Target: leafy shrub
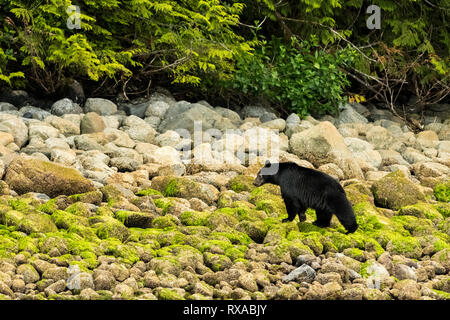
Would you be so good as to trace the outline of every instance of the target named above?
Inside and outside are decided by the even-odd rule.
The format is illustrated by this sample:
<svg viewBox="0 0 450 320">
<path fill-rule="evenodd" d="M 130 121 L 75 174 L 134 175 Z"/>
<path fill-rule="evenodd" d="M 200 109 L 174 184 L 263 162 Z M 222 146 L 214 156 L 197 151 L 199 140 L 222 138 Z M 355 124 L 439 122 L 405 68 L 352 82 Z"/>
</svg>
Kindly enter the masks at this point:
<svg viewBox="0 0 450 320">
<path fill-rule="evenodd" d="M 349 49 L 340 50 L 333 53 L 329 53 L 317 46 L 317 38 L 312 37 L 312 41 L 304 41 L 300 43 L 293 38 L 290 45 L 283 44 L 280 38 L 272 38 L 271 42 L 265 43 L 251 58 L 245 57 L 238 60 L 233 87 L 247 93 L 263 96 L 270 101 L 279 105 L 286 105 L 291 111 L 295 112 L 301 116 L 305 116 L 310 113 L 321 114 L 334 111 L 343 99 L 344 87 L 350 83 L 339 67 L 344 62 L 350 65 L 355 53 Z"/>
</svg>

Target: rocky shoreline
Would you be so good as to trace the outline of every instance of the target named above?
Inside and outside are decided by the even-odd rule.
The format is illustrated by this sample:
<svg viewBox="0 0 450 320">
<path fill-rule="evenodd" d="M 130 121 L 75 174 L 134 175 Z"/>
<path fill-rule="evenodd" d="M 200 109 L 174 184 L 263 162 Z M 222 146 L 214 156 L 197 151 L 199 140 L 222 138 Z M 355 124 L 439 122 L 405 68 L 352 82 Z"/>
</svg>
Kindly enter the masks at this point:
<svg viewBox="0 0 450 320">
<path fill-rule="evenodd" d="M 88 98 L 82 107 L 66 98 L 55 102 L 48 110 L 0 101 L 0 299 L 192 299 L 357 299 L 426 299 L 447 300 L 450 295 L 450 105 L 438 105 L 425 116 L 424 130 L 416 134 L 388 111 L 358 104 L 345 105 L 338 116 L 300 119 L 294 113 L 286 119 L 279 118 L 270 108 L 247 106 L 237 112 L 221 107 L 213 107 L 205 101 L 194 103 L 176 100 L 168 94 L 157 92 L 147 99 L 141 98 L 128 103 L 117 103 L 99 98 Z M 271 185 L 253 186 L 254 176 L 266 159 L 292 162 L 328 173 L 341 182 L 354 209 L 360 229 L 348 236 L 334 217 L 331 228 L 314 227 L 315 212 L 308 209 L 306 222 L 280 223 L 287 214 L 278 187 Z"/>
</svg>

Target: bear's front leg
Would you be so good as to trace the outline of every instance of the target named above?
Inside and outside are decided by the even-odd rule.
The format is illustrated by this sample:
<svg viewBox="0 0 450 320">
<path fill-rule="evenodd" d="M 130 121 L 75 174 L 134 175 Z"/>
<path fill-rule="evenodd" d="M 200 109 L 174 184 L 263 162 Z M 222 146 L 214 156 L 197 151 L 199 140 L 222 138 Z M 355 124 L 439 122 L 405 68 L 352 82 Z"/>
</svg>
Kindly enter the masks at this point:
<svg viewBox="0 0 450 320">
<path fill-rule="evenodd" d="M 289 201 L 285 200 L 285 204 L 288 215 L 289 216 L 281 221 L 284 223 L 293 221 L 298 211 L 297 209 L 298 209 L 293 203 L 293 201 Z"/>
<path fill-rule="evenodd" d="M 322 228 L 329 227 L 330 225 L 332 214 L 332 213 L 326 210 L 316 209 L 316 221 L 312 222 L 314 223 L 312 224 Z"/>
</svg>

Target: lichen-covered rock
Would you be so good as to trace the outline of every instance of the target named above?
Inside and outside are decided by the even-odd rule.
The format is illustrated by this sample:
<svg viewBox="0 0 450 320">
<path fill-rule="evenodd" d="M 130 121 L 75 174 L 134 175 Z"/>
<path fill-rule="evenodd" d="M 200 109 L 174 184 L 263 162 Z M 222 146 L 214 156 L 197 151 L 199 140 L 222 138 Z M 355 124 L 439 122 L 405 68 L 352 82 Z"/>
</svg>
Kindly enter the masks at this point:
<svg viewBox="0 0 450 320">
<path fill-rule="evenodd" d="M 9 165 L 4 179 L 7 184 L 20 195 L 29 192 L 38 192 L 43 193 L 51 197 L 55 197 L 59 195 L 69 195 L 87 192 L 95 190 L 93 183 L 89 180 L 83 177 L 79 172 L 74 169 L 58 165 L 53 163 L 25 157 L 16 157 Z"/>
<path fill-rule="evenodd" d="M 397 210 L 404 206 L 414 204 L 420 201 L 425 201 L 425 196 L 414 183 L 407 179 L 402 172 L 398 170 L 387 175 L 374 183 L 371 188 L 376 204 L 382 207 Z"/>
</svg>

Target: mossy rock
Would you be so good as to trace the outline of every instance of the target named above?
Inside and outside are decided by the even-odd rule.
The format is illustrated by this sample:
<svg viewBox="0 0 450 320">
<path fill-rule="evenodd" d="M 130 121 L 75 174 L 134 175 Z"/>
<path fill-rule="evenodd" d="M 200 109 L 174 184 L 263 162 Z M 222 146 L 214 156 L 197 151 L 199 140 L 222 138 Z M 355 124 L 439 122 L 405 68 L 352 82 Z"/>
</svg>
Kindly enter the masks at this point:
<svg viewBox="0 0 450 320">
<path fill-rule="evenodd" d="M 8 205 L 14 210 L 19 211 L 26 214 L 31 213 L 36 213 L 35 205 L 36 206 L 40 205 L 33 199 L 29 198 L 11 198 L 6 201 L 8 201 Z"/>
<path fill-rule="evenodd" d="M 155 206 L 161 209 L 162 209 L 162 213 L 165 214 L 169 212 L 170 208 L 174 205 L 173 200 L 172 200 L 168 198 L 159 198 L 154 200 Z"/>
<path fill-rule="evenodd" d="M 11 189 L 15 190 L 18 194 L 22 194 L 30 192 L 36 192 L 43 193 L 51 197 L 55 197 L 62 194 L 67 195 L 77 194 L 96 190 L 93 183 L 88 179 L 82 176 L 79 172 L 72 168 L 65 167 L 54 163 L 33 158 L 19 156 L 13 159 L 7 168 L 4 180 L 8 184 Z"/>
<path fill-rule="evenodd" d="M 348 185 L 344 188 L 347 198 L 351 204 L 352 206 L 357 204 L 361 202 L 368 202 L 372 204 L 374 204 L 374 198 L 369 186 L 367 184 L 358 181 L 349 185 Z"/>
<path fill-rule="evenodd" d="M 207 219 L 206 226 L 213 230 L 219 227 L 224 226 L 232 227 L 236 226 L 239 222 L 229 211 L 226 210 L 229 208 L 222 208 L 211 213 Z"/>
<path fill-rule="evenodd" d="M 245 191 L 251 192 L 256 188 L 253 184 L 255 178 L 251 176 L 243 175 L 237 175 L 229 181 L 228 186 L 228 188 L 238 193 Z"/>
<path fill-rule="evenodd" d="M 406 215 L 402 216 L 396 216 L 392 218 L 392 221 L 397 222 L 402 225 L 404 229 L 405 229 L 412 235 L 416 237 L 419 236 L 430 234 L 434 231 L 434 225 L 430 220 L 410 215 Z"/>
<path fill-rule="evenodd" d="M 252 240 L 246 233 L 237 231 L 236 229 L 233 229 L 229 228 L 231 229 L 223 232 L 211 232 L 208 228 L 209 232 L 205 235 L 210 237 L 208 238 L 210 239 L 214 239 L 221 240 L 225 239 L 229 240 L 232 244 L 243 245 L 247 245 L 253 242 Z"/>
<path fill-rule="evenodd" d="M 101 191 L 97 190 L 89 192 L 86 193 L 76 194 L 67 197 L 74 202 L 80 202 L 92 204 L 96 205 L 100 205 L 102 201 L 103 197 L 103 195 Z"/>
<path fill-rule="evenodd" d="M 157 240 L 161 247 L 177 244 L 185 244 L 187 236 L 179 231 L 177 230 L 169 230 L 158 233 Z"/>
<path fill-rule="evenodd" d="M 164 215 L 166 216 L 161 216 L 155 217 L 152 221 L 152 228 L 168 230 L 169 229 L 173 229 L 177 227 L 177 221 L 175 217 L 171 215 Z"/>
<path fill-rule="evenodd" d="M 245 220 L 236 225 L 236 230 L 237 230 L 246 234 L 254 241 L 257 243 L 263 243 L 263 242 L 268 231 L 268 226 L 262 221 L 251 221 Z"/>
<path fill-rule="evenodd" d="M 76 202 L 65 209 L 65 211 L 75 215 L 85 217 L 87 218 L 91 216 L 92 215 L 88 205 L 82 202 Z"/>
<path fill-rule="evenodd" d="M 415 204 L 420 201 L 425 201 L 425 196 L 415 184 L 406 178 L 401 170 L 398 170 L 389 174 L 377 181 L 372 185 L 371 190 L 374 196 L 375 202 L 378 206 L 394 210 L 398 210 L 404 206 Z"/>
<path fill-rule="evenodd" d="M 446 218 L 446 219 L 440 222 L 439 222 L 437 226 L 440 231 L 450 236 L 450 218 Z"/>
<path fill-rule="evenodd" d="M 156 295 L 159 300 L 185 300 L 185 298 L 176 291 L 176 290 L 168 288 L 162 288 L 157 291 Z"/>
<path fill-rule="evenodd" d="M 163 197 L 163 194 L 157 190 L 150 188 L 146 188 L 148 189 L 143 189 L 138 191 L 136 194 L 138 196 L 152 196 Z"/>
<path fill-rule="evenodd" d="M 434 188 L 434 194 L 436 198 L 438 201 L 447 202 L 447 203 L 450 202 L 450 181 L 448 181 L 441 183 L 437 184 Z"/>
<path fill-rule="evenodd" d="M 386 244 L 386 250 L 393 255 L 393 254 L 402 255 L 409 258 L 417 259 L 421 257 L 422 253 L 422 249 L 419 240 L 414 237 L 395 236 L 391 236 L 391 240 Z"/>
<path fill-rule="evenodd" d="M 190 226 L 205 226 L 209 217 L 212 213 L 208 212 L 190 211 L 186 211 L 181 214 L 180 219 L 180 220 L 183 225 Z"/>
<path fill-rule="evenodd" d="M 443 217 L 448 218 L 450 217 L 450 203 L 436 203 L 438 204 L 434 204 L 433 206 L 438 212 L 442 214 Z"/>
<path fill-rule="evenodd" d="M 139 255 L 137 251 L 134 247 L 130 245 L 124 244 L 119 240 L 115 238 L 108 238 L 101 241 L 99 245 L 99 249 L 102 250 L 100 254 L 113 256 L 117 258 L 124 263 L 132 265 L 140 260 Z"/>
<path fill-rule="evenodd" d="M 55 199 L 50 199 L 45 203 L 40 205 L 37 209 L 42 212 L 49 214 L 51 214 L 60 208 L 58 207 L 57 203 L 57 200 Z"/>
<path fill-rule="evenodd" d="M 88 220 L 86 217 L 77 215 L 64 211 L 60 210 L 56 210 L 51 216 L 51 218 L 59 229 L 68 229 L 73 226 L 78 225 L 85 226 L 85 227 L 89 226 Z"/>
<path fill-rule="evenodd" d="M 97 216 L 103 216 L 114 217 L 114 213 L 110 208 L 105 206 L 100 206 L 102 207 L 98 207 L 96 213 Z"/>
<path fill-rule="evenodd" d="M 158 176 L 152 179 L 152 187 L 158 191 L 159 191 L 166 197 L 176 197 L 188 199 L 197 198 L 203 201 L 209 205 L 213 205 L 217 201 L 219 196 L 219 192 L 216 188 L 211 185 L 197 182 L 185 177 L 165 176 Z"/>
<path fill-rule="evenodd" d="M 158 274 L 172 274 L 176 276 L 178 276 L 182 270 L 181 266 L 176 257 L 169 255 L 165 256 L 159 256 L 152 259 L 149 263 L 149 268 L 155 271 L 157 275 Z"/>
<path fill-rule="evenodd" d="M 139 228 L 150 228 L 155 217 L 155 215 L 151 213 L 147 212 L 140 212 L 121 210 L 115 211 L 115 218 L 124 224 L 128 228 L 134 227 Z"/>
<path fill-rule="evenodd" d="M 267 215 L 272 216 L 283 217 L 283 218 L 287 216 L 286 208 L 282 197 L 271 192 L 268 186 L 264 185 L 253 190 L 250 197 L 249 202 L 255 205 L 257 210 L 263 210 Z"/>
<path fill-rule="evenodd" d="M 24 214 L 18 211 L 12 210 L 5 213 L 0 213 L 0 222 L 8 226 L 15 226 L 20 231 L 24 232 L 28 234 L 35 233 L 42 233 L 53 232 L 57 231 L 57 227 L 52 220 L 47 214 L 38 212 L 39 213 L 34 213 Z"/>
<path fill-rule="evenodd" d="M 431 258 L 434 261 L 438 262 L 444 266 L 447 270 L 447 272 L 450 268 L 450 249 L 448 248 L 446 248 L 434 254 Z"/>
<path fill-rule="evenodd" d="M 443 219 L 443 217 L 441 213 L 431 204 L 426 203 L 422 202 L 419 202 L 415 204 L 402 207 L 398 212 L 398 215 L 402 216 L 406 215 L 413 216 L 418 218 L 429 219 L 433 221 L 439 221 Z"/>
<path fill-rule="evenodd" d="M 209 252 L 205 252 L 204 255 L 205 265 L 212 269 L 215 272 L 222 271 L 229 268 L 233 265 L 232 261 L 228 256 L 220 254 L 216 254 Z"/>
<path fill-rule="evenodd" d="M 98 222 L 91 225 L 92 228 L 96 229 L 96 234 L 100 239 L 115 238 L 123 242 L 123 241 L 127 240 L 130 235 L 130 231 L 122 223 L 115 219 L 110 217 L 105 216 L 101 216 L 101 220 Z M 94 219 L 99 219 L 99 216 L 89 218 L 90 223 L 93 221 L 99 221 Z"/>
</svg>

